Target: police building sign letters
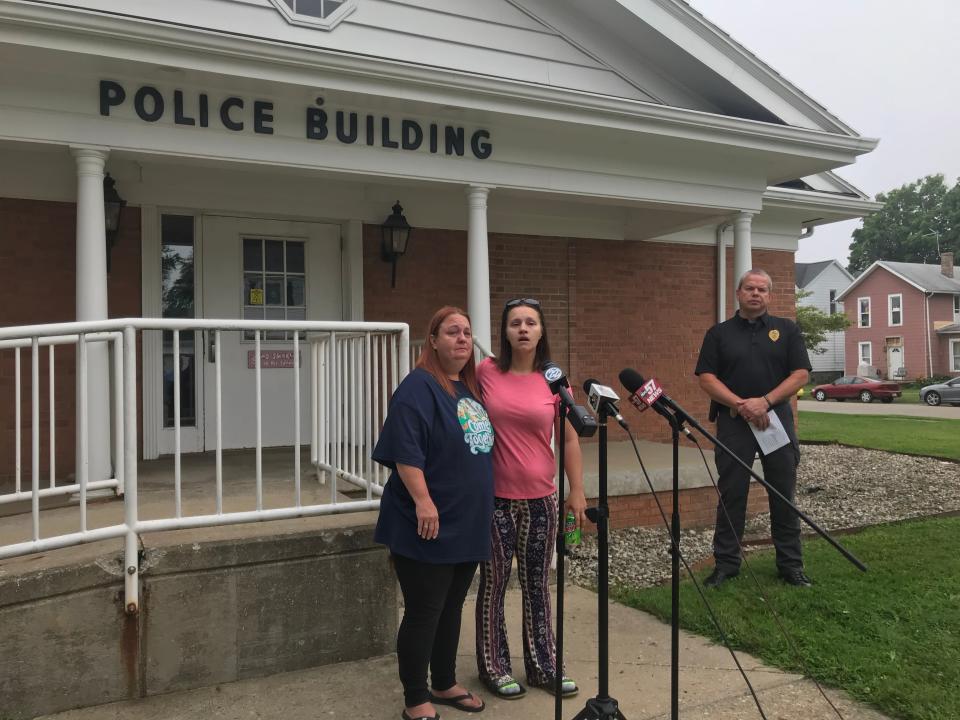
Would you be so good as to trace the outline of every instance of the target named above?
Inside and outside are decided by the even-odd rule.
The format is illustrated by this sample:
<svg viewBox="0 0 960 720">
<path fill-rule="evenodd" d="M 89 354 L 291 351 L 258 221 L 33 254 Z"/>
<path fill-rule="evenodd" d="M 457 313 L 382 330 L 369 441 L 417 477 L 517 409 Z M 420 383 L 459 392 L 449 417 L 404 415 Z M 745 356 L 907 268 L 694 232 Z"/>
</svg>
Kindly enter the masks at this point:
<svg viewBox="0 0 960 720">
<path fill-rule="evenodd" d="M 303 109 L 305 139 L 318 141 L 333 140 L 346 145 L 358 144 L 411 151 L 427 150 L 431 153 L 462 157 L 469 151 L 476 159 L 485 160 L 492 155 L 493 147 L 488 130 L 477 129 L 468 134 L 464 127 L 431 122 L 425 123 L 410 119 L 395 120 L 389 117 L 343 110 L 328 110 L 323 107 L 323 98 L 317 98 L 317 107 L 308 106 Z M 152 123 L 171 116 L 174 125 L 208 128 L 212 124 L 234 132 L 251 132 L 261 135 L 274 135 L 275 104 L 268 100 L 249 101 L 237 96 L 230 96 L 211 104 L 208 93 L 198 92 L 187 96 L 181 89 L 165 94 L 149 84 L 138 87 L 131 98 L 122 84 L 109 80 L 101 80 L 99 86 L 99 110 L 101 116 L 109 117 L 114 109 L 129 104 L 142 121 Z"/>
</svg>

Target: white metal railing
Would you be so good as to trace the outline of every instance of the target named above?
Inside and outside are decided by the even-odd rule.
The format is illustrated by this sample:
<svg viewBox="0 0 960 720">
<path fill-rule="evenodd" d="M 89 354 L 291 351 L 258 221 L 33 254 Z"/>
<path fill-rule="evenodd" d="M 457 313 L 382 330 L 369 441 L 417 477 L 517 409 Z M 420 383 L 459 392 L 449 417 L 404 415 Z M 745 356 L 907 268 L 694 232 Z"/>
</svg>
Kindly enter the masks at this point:
<svg viewBox="0 0 960 720">
<path fill-rule="evenodd" d="M 11 349 L 14 353 L 16 446 L 13 493 L 0 494 L 0 503 L 31 499 L 31 540 L 0 546 L 0 559 L 113 538 L 125 538 L 125 605 L 130 613 L 138 612 L 139 537 L 142 533 L 368 510 L 378 508 L 384 474 L 368 457 L 380 430 L 390 394 L 409 371 L 409 327 L 404 323 L 291 321 L 144 319 L 127 319 L 0 328 L 0 352 Z M 215 513 L 184 516 L 182 507 L 180 373 L 173 372 L 174 424 L 174 504 L 172 516 L 141 520 L 138 507 L 137 354 L 143 332 L 172 331 L 174 360 L 179 363 L 180 332 L 212 331 L 215 393 Z M 253 332 L 256 418 L 255 510 L 228 512 L 223 510 L 223 470 L 221 341 L 226 332 Z M 294 392 L 293 422 L 294 486 L 291 501 L 282 507 L 263 508 L 261 337 L 266 333 L 283 331 L 294 338 L 290 379 Z M 78 415 L 76 483 L 56 485 L 54 346 L 71 345 L 76 346 Z M 309 431 L 312 459 L 319 472 L 332 475 L 330 503 L 303 505 L 300 482 L 301 417 L 300 408 L 300 333 L 305 333 L 311 348 L 309 373 L 312 426 Z M 111 439 L 115 478 L 90 480 L 86 469 L 91 442 L 86 410 L 89 392 L 104 392 L 109 388 L 112 394 L 113 421 Z M 54 494 L 79 494 L 80 530 L 41 537 L 40 498 Z M 31 350 L 31 490 L 22 488 L 21 429 L 21 352 L 25 347 Z M 50 488 L 40 488 L 40 347 L 49 347 L 50 446 Z M 123 521 L 106 527 L 87 528 L 87 492 L 97 488 L 113 488 L 123 496 Z M 108 343 L 113 367 L 105 376 L 91 378 L 87 362 L 88 345 Z M 338 502 L 336 482 L 340 477 L 366 489 L 366 500 Z"/>
<path fill-rule="evenodd" d="M 87 345 L 94 343 L 108 343 L 112 356 L 113 374 L 112 389 L 121 387 L 123 368 L 121 346 L 122 332 L 103 332 L 0 340 L 0 352 L 12 349 L 14 358 L 14 492 L 0 493 L 0 505 L 31 499 L 38 503 L 40 498 L 86 492 L 88 490 L 113 489 L 122 494 L 124 462 L 121 424 L 113 422 L 112 463 L 115 473 L 113 478 L 85 483 L 86 463 L 78 456 L 76 482 L 58 485 L 56 473 L 56 361 L 55 350 L 58 346 L 71 345 L 76 346 L 79 366 L 86 366 Z M 32 421 L 31 444 L 31 491 L 22 490 L 22 420 L 23 408 L 21 394 L 23 379 L 21 349 L 30 348 L 31 386 L 30 416 Z M 40 419 L 41 413 L 40 384 L 41 347 L 47 347 L 48 477 L 48 487 L 39 487 L 35 493 L 33 488 L 40 485 Z M 78 386 L 79 412 L 84 414 L 89 388 L 87 382 Z M 114 417 L 121 418 L 121 398 L 115 390 L 112 394 Z"/>
</svg>

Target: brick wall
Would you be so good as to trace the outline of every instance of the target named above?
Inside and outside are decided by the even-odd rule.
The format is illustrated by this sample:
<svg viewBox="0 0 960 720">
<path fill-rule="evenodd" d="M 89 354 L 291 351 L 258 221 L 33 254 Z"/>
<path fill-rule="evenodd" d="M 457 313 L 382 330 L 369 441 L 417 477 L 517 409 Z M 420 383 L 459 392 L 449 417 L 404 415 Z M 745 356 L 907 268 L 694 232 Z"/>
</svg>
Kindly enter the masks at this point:
<svg viewBox="0 0 960 720">
<path fill-rule="evenodd" d="M 610 510 L 610 527 L 614 529 L 637 526 L 646 527 L 663 527 L 663 522 L 655 501 L 649 493 L 611 497 L 608 502 Z M 681 528 L 695 528 L 712 527 L 716 521 L 717 498 L 716 490 L 711 486 L 681 490 L 679 499 Z M 748 517 L 767 511 L 768 507 L 767 491 L 755 481 L 751 486 L 746 512 Z M 669 523 L 672 511 L 672 493 L 667 491 L 656 493 Z M 588 532 L 595 532 L 595 526 L 589 523 Z M 589 499 L 588 503 L 592 505 L 596 499 Z"/>
<path fill-rule="evenodd" d="M 0 326 L 71 321 L 75 319 L 76 215 L 75 204 L 0 198 L 0 267 L 7 269 L 0 297 Z M 108 300 L 110 317 L 140 316 L 141 312 L 140 243 L 140 208 L 125 208 L 122 225 L 113 254 Z M 55 351 L 55 409 L 57 442 L 56 461 L 58 482 L 74 472 L 75 440 L 75 350 L 62 346 Z M 15 473 L 14 351 L 4 350 L 0 352 L 0 480 L 9 481 Z M 31 472 L 31 358 L 29 349 L 21 351 L 21 433 L 22 477 L 28 485 Z M 47 350 L 41 349 L 40 376 L 41 476 L 49 472 L 49 398 Z"/>
<path fill-rule="evenodd" d="M 716 283 L 714 278 L 715 248 L 708 246 L 556 238 L 494 234 L 489 235 L 492 343 L 494 352 L 498 352 L 500 316 L 505 299 L 512 297 L 537 297 L 543 304 L 555 361 L 566 370 L 577 395 L 583 402 L 582 381 L 593 376 L 621 391 L 618 376 L 623 367 L 633 367 L 646 376 L 656 376 L 670 395 L 706 425 L 708 402 L 692 375 L 704 332 L 715 322 Z M 379 259 L 379 227 L 367 226 L 364 233 L 365 318 L 410 322 L 413 336 L 419 338 L 431 314 L 440 304 L 466 304 L 466 233 L 457 231 L 417 230 L 398 266 L 397 289 L 389 288 L 390 266 Z M 775 281 L 771 312 L 794 318 L 794 261 L 792 252 L 754 250 L 754 266 L 766 269 Z M 611 501 L 616 527 L 659 520 L 649 495 L 619 497 Z M 709 525 L 714 519 L 716 498 L 712 487 L 684 492 L 684 524 Z M 661 417 L 649 412 L 639 416 L 629 409 L 627 419 L 640 437 L 665 442 L 670 441 L 670 429 Z M 751 510 L 766 507 L 765 492 L 751 492 Z M 728 294 L 731 313 L 733 292 L 732 253 L 728 253 Z"/>
</svg>

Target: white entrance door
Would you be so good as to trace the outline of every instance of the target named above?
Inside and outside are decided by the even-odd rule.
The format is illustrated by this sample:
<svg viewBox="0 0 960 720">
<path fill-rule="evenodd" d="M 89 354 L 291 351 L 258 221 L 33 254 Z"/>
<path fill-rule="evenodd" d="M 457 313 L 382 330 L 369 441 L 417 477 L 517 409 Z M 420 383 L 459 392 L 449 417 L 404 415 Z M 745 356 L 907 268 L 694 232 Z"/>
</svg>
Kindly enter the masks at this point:
<svg viewBox="0 0 960 720">
<path fill-rule="evenodd" d="M 343 316 L 340 229 L 338 225 L 216 216 L 203 216 L 203 276 L 202 289 L 204 318 L 341 320 Z M 239 332 L 222 332 L 220 351 L 223 448 L 255 447 L 257 404 L 253 337 Z M 292 351 L 293 339 L 281 333 L 261 337 L 261 435 L 263 447 L 294 444 L 294 381 L 289 359 L 284 363 L 282 351 Z M 216 448 L 216 367 L 212 350 L 212 337 L 206 337 L 204 351 L 204 448 Z M 309 344 L 300 340 L 300 394 L 301 442 L 308 442 L 310 412 L 309 385 Z"/>
<path fill-rule="evenodd" d="M 899 346 L 891 346 L 887 348 L 887 359 L 888 379 L 899 379 L 903 366 L 903 348 Z"/>
</svg>

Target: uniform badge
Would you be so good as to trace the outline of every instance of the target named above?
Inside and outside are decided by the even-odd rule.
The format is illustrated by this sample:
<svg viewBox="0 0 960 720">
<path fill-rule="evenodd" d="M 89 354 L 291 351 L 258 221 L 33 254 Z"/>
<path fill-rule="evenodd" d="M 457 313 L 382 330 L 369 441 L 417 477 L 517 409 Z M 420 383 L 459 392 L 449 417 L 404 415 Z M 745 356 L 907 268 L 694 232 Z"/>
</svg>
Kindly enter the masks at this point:
<svg viewBox="0 0 960 720">
<path fill-rule="evenodd" d="M 769 338 L 774 342 L 778 340 L 780 336 L 780 332 L 776 329 L 771 329 L 768 333 Z"/>
</svg>

